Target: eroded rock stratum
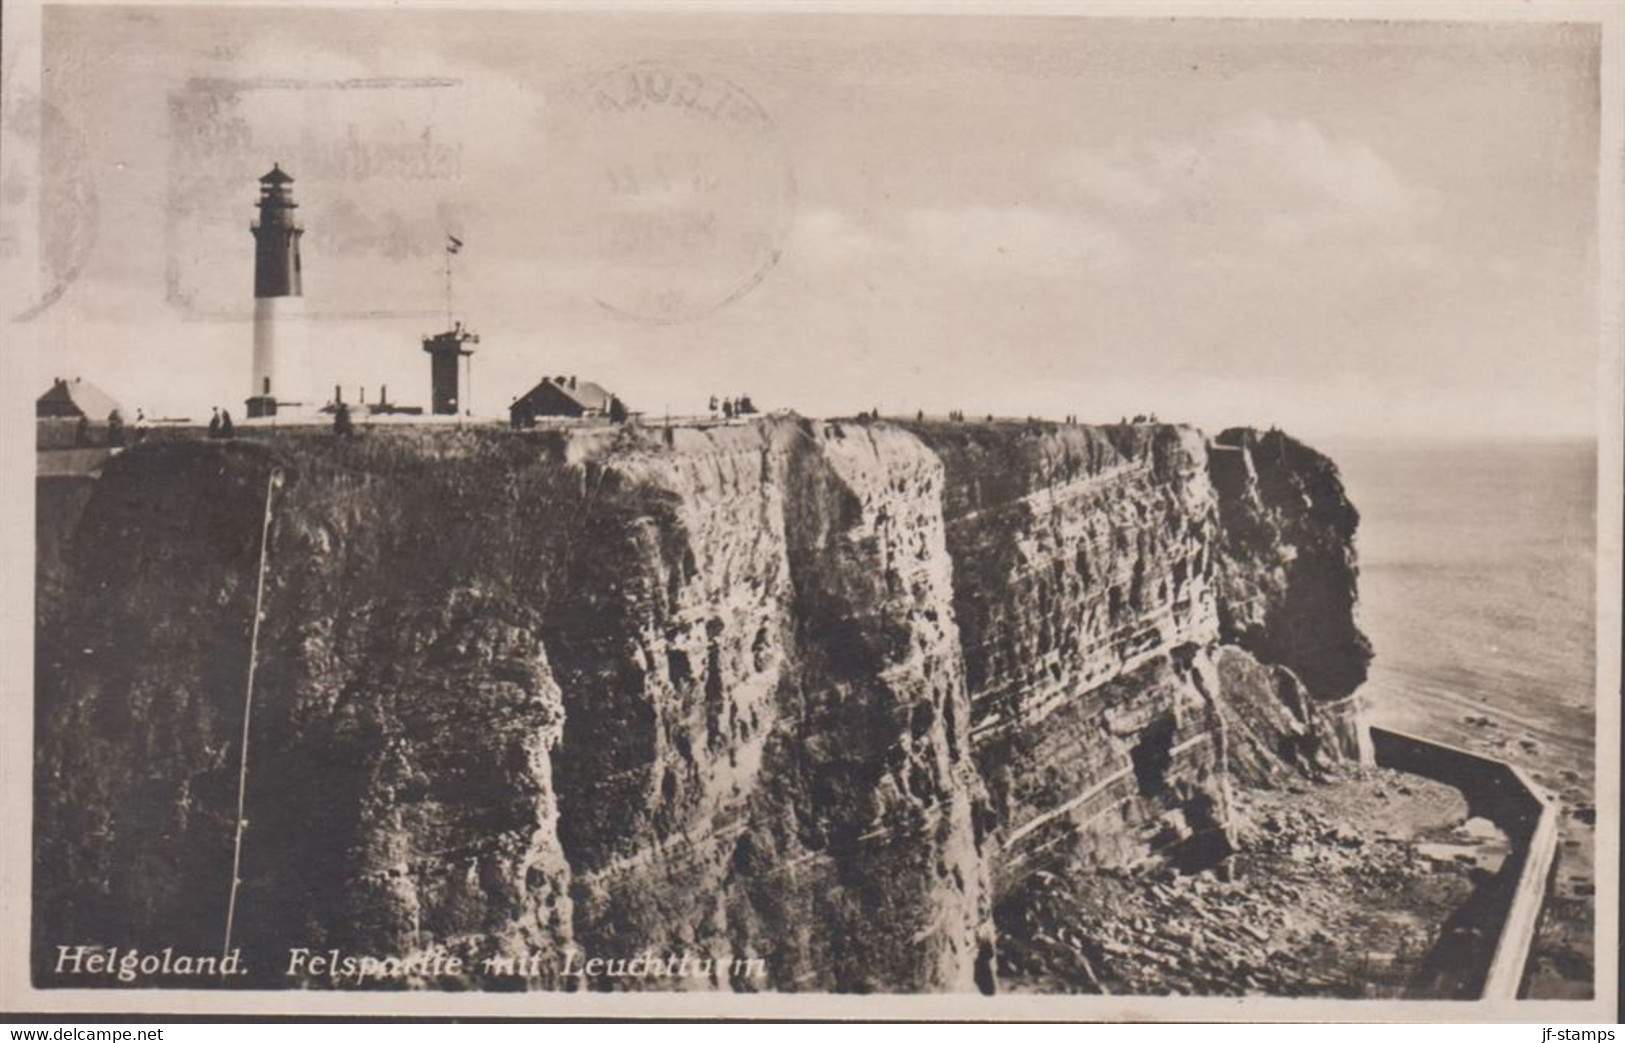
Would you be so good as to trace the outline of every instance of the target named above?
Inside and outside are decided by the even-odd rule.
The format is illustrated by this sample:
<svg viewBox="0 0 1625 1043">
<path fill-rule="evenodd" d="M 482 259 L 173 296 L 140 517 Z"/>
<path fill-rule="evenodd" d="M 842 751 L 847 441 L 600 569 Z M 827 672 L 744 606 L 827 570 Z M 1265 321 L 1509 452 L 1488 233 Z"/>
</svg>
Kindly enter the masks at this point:
<svg viewBox="0 0 1625 1043">
<path fill-rule="evenodd" d="M 270 472 L 285 476 L 272 495 L 252 717 L 241 884 L 234 935 L 256 986 L 283 987 L 290 945 L 397 956 L 432 951 L 531 958 L 532 977 L 464 981 L 469 987 L 557 987 L 569 953 L 710 955 L 721 972 L 660 987 L 867 991 L 996 989 L 995 902 L 1045 866 L 1210 865 L 1230 852 L 1235 786 L 1268 785 L 1349 755 L 1368 648 L 1353 622 L 1355 515 L 1328 460 L 1279 433 L 1225 432 L 1216 443 L 1179 426 L 845 422 L 775 418 L 730 427 L 522 432 L 476 429 L 147 443 L 112 460 L 78 518 L 43 519 L 61 547 L 42 563 L 37 687 L 36 954 L 64 942 L 219 950 L 231 875 L 247 668 Z M 740 959 L 760 960 L 761 974 L 730 975 Z"/>
</svg>

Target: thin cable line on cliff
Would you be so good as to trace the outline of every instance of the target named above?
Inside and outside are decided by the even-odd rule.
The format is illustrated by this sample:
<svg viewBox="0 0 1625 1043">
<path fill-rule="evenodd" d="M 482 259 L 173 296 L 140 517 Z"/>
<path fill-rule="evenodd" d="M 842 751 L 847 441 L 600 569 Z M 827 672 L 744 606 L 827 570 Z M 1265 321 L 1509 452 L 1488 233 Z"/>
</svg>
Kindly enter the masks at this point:
<svg viewBox="0 0 1625 1043">
<path fill-rule="evenodd" d="M 240 875 L 243 837 L 246 826 L 245 808 L 251 716 L 257 663 L 258 638 L 263 608 L 263 599 L 274 491 L 281 485 L 283 474 L 281 467 L 273 467 L 268 475 L 264 510 L 256 592 L 245 692 L 240 750 L 240 765 L 232 875 L 224 931 L 223 958 L 230 958 L 236 906 L 241 880 Z"/>
</svg>

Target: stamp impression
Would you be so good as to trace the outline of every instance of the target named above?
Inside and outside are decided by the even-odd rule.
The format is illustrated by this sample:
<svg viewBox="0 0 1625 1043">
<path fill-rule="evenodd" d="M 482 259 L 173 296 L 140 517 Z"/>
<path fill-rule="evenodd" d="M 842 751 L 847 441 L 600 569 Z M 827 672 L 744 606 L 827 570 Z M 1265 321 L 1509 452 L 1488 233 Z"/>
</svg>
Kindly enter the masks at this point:
<svg viewBox="0 0 1625 1043">
<path fill-rule="evenodd" d="M 243 317 L 246 271 L 205 260 L 241 252 L 252 202 L 243 187 L 275 161 L 296 178 L 306 224 L 308 319 L 345 319 L 435 315 L 439 309 L 425 306 L 437 287 L 436 264 L 447 225 L 459 209 L 465 147 L 460 124 L 442 113 L 459 109 L 465 84 L 457 77 L 420 76 L 355 79 L 197 76 L 171 90 L 168 97 L 169 191 L 165 214 L 167 300 L 190 320 L 237 320 Z M 388 111 L 389 119 L 373 118 L 376 111 Z"/>
<path fill-rule="evenodd" d="M 100 203 L 84 133 L 56 106 L 31 93 L 13 94 L 7 99 L 5 117 L 22 128 L 21 138 L 39 149 L 41 177 L 34 186 L 10 170 L 3 183 L 9 209 L 0 236 L 8 250 L 22 238 L 21 229 L 14 227 L 18 213 L 34 216 L 27 204 L 32 193 L 37 193 L 38 207 L 37 253 L 40 275 L 38 295 L 10 319 L 17 323 L 32 321 L 61 299 L 83 271 L 97 239 L 100 226 Z"/>
<path fill-rule="evenodd" d="M 768 112 L 738 84 L 719 74 L 646 60 L 568 84 L 549 127 L 566 195 L 561 228 L 588 271 L 587 292 L 598 306 L 620 318 L 647 323 L 676 323 L 700 319 L 743 297 L 763 281 L 780 258 L 795 210 L 796 184 L 789 155 Z"/>
</svg>

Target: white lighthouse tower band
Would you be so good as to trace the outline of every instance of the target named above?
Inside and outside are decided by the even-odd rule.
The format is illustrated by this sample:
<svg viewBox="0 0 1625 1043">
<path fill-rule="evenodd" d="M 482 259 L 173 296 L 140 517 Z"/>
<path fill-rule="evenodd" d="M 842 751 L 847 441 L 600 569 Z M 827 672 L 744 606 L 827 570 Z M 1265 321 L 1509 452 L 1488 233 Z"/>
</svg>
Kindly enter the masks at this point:
<svg viewBox="0 0 1625 1043">
<path fill-rule="evenodd" d="M 259 217 L 250 227 L 256 242 L 252 383 L 245 410 L 249 417 L 275 417 L 279 407 L 301 406 L 305 391 L 303 367 L 305 328 L 299 243 L 303 230 L 295 213 L 297 206 L 290 187 L 294 180 L 274 163 L 271 171 L 260 178 Z"/>
</svg>

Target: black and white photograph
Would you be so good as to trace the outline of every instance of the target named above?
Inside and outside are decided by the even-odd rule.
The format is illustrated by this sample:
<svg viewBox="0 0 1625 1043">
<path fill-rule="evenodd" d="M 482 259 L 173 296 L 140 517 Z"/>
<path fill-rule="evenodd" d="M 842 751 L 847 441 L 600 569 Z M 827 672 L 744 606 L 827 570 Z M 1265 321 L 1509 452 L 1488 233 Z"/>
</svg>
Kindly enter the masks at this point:
<svg viewBox="0 0 1625 1043">
<path fill-rule="evenodd" d="M 1254 1020 L 1613 1021 L 1617 1009 L 1623 9 L 1616 5 L 806 5 L 6 3 L 0 195 L 5 351 L 5 1005 L 51 1011 L 475 1014 Z"/>
</svg>

